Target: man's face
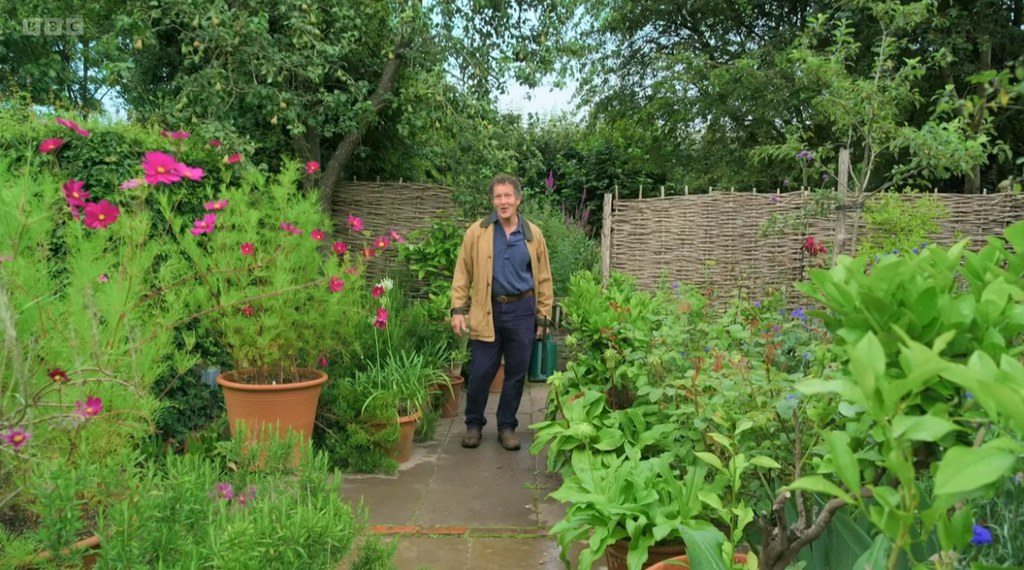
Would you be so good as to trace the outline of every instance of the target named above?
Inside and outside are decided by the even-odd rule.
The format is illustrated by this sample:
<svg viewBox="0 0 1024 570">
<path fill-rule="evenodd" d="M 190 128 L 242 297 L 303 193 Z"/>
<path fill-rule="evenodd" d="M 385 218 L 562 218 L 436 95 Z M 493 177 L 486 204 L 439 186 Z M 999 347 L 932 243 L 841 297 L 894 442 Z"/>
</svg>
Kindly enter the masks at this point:
<svg viewBox="0 0 1024 570">
<path fill-rule="evenodd" d="M 504 220 L 514 219 L 521 200 L 522 199 L 516 196 L 513 185 L 509 184 L 496 184 L 492 191 L 492 204 L 497 212 L 499 219 Z"/>
</svg>

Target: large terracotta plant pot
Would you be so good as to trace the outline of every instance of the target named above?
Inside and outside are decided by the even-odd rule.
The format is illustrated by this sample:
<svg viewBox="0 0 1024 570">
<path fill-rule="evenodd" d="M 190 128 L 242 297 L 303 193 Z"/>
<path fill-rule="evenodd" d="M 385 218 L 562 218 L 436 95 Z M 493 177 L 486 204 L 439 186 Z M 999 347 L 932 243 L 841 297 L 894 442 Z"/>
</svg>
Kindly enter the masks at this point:
<svg viewBox="0 0 1024 570">
<path fill-rule="evenodd" d="M 505 374 L 504 363 L 502 362 L 494 378 L 490 387 L 490 393 L 499 393 L 502 391 Z"/>
<path fill-rule="evenodd" d="M 446 386 L 441 386 L 442 399 L 441 418 L 454 418 L 458 413 L 460 400 L 465 380 L 458 373 L 454 372 L 449 373 L 450 387 Z"/>
<path fill-rule="evenodd" d="M 398 442 L 392 454 L 393 457 L 399 464 L 407 462 L 411 458 L 414 446 L 414 437 L 418 421 L 422 417 L 421 412 L 418 411 L 413 414 L 399 417 L 400 432 Z"/>
<path fill-rule="evenodd" d="M 647 570 L 691 570 L 687 555 L 682 555 L 658 563 L 648 567 Z M 747 562 L 747 554 L 737 553 L 733 557 L 734 563 L 743 564 Z"/>
<path fill-rule="evenodd" d="M 653 568 L 655 564 L 685 554 L 686 550 L 684 545 L 679 544 L 675 545 L 656 545 L 649 548 L 647 561 L 644 564 L 643 568 L 648 569 Z M 608 570 L 628 570 L 627 562 L 628 548 L 629 542 L 625 540 L 619 540 L 608 547 L 605 552 L 605 558 Z"/>
<path fill-rule="evenodd" d="M 230 371 L 218 376 L 217 381 L 223 390 L 231 434 L 235 435 L 236 423 L 239 419 L 245 421 L 251 435 L 261 433 L 265 425 L 279 425 L 283 433 L 288 430 L 299 432 L 307 442 L 312 434 L 318 401 L 322 386 L 329 379 L 325 372 L 313 369 L 297 369 L 296 373 L 302 381 L 282 384 L 249 384 L 236 382 L 237 375 L 243 375 L 250 371 Z"/>
</svg>

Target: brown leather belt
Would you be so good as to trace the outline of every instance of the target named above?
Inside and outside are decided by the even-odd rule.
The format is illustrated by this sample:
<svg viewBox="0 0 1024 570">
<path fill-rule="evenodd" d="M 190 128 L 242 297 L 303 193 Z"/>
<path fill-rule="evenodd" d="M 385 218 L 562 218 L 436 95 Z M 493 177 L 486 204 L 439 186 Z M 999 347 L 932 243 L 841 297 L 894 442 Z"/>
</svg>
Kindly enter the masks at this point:
<svg viewBox="0 0 1024 570">
<path fill-rule="evenodd" d="M 515 302 L 532 296 L 534 295 L 534 291 L 532 289 L 523 292 L 517 295 L 501 295 L 493 296 L 492 300 L 497 303 L 504 304 Z"/>
</svg>

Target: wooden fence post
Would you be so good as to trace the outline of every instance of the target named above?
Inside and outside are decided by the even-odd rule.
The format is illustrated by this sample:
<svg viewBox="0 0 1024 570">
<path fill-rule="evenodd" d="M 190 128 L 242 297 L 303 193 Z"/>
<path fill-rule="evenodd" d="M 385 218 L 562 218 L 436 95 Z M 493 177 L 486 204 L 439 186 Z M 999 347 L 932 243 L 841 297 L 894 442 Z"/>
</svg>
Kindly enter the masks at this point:
<svg viewBox="0 0 1024 570">
<path fill-rule="evenodd" d="M 838 175 L 838 193 L 837 208 L 835 241 L 832 252 L 832 265 L 834 266 L 845 244 L 846 237 L 845 233 L 846 217 L 846 211 L 850 164 L 850 154 L 849 149 L 845 148 L 840 150 L 839 156 Z"/>
<path fill-rule="evenodd" d="M 603 200 L 603 210 L 601 240 L 601 263 L 602 285 L 606 286 L 610 278 L 611 250 L 612 203 L 612 195 L 605 192 Z"/>
</svg>

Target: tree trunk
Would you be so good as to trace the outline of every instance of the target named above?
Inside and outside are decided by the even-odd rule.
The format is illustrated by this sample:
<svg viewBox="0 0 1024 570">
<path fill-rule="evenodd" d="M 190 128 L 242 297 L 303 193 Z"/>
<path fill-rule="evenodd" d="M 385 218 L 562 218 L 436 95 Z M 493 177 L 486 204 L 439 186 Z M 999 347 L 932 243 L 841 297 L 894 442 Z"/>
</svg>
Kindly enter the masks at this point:
<svg viewBox="0 0 1024 570">
<path fill-rule="evenodd" d="M 370 96 L 373 112 L 365 115 L 355 129 L 344 136 L 330 158 L 320 181 L 320 190 L 321 204 L 325 212 L 331 213 L 335 186 L 342 178 L 350 160 L 365 134 L 374 120 L 386 105 L 388 96 L 392 93 L 397 85 L 399 73 L 406 45 L 403 38 L 396 48 L 386 64 L 374 92 Z"/>
<path fill-rule="evenodd" d="M 980 82 L 975 88 L 976 101 L 974 113 L 971 122 L 971 130 L 974 137 L 979 135 L 983 126 L 986 113 L 986 84 Z M 979 43 L 979 58 L 977 72 L 983 72 L 991 69 L 992 44 L 991 37 L 982 36 Z M 964 192 L 968 194 L 977 194 L 981 192 L 981 165 L 975 165 L 966 179 Z"/>
</svg>

